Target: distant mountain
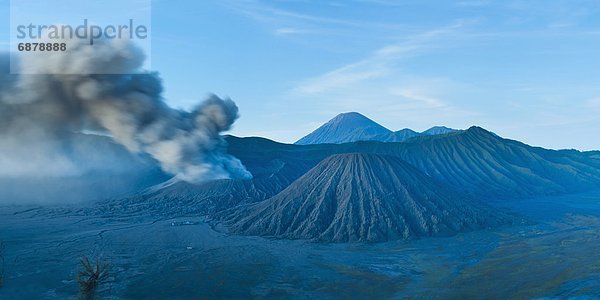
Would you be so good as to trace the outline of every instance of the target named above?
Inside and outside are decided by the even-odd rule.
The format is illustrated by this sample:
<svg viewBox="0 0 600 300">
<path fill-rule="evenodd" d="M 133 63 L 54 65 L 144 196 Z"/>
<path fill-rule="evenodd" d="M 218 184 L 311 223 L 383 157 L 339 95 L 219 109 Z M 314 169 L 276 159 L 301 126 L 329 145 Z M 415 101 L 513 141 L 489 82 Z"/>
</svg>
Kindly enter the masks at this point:
<svg viewBox="0 0 600 300">
<path fill-rule="evenodd" d="M 484 198 L 510 198 L 542 195 L 561 194 L 600 188 L 600 163 L 577 151 L 557 151 L 529 146 L 520 142 L 502 138 L 480 127 L 472 127 L 467 130 L 444 135 L 424 136 L 412 139 L 398 145 L 390 144 L 383 152 L 398 156 L 427 174 L 459 190 Z"/>
<path fill-rule="evenodd" d="M 296 142 L 297 145 L 318 144 L 331 143 L 335 144 L 351 142 L 363 140 L 372 140 L 377 137 L 392 134 L 390 130 L 382 126 L 361 114 L 355 112 L 341 113 L 308 135 Z"/>
<path fill-rule="evenodd" d="M 454 132 L 442 135 L 420 136 L 398 143 L 386 143 L 366 141 L 336 145 L 327 144 L 303 146 L 286 145 L 273 148 L 278 150 L 262 150 L 271 153 L 276 152 L 278 157 L 287 157 L 306 158 L 312 161 L 317 161 L 333 154 L 353 152 L 383 154 L 399 157 L 424 173 L 462 193 L 473 195 L 482 199 L 520 198 L 530 196 L 560 194 L 583 191 L 600 188 L 600 161 L 598 152 L 581 152 L 573 150 L 550 150 L 529 146 L 520 142 L 502 138 L 480 127 L 472 127 L 467 130 Z M 231 140 L 230 151 L 243 160 L 249 154 L 241 144 L 245 140 Z M 266 141 L 260 148 L 271 149 Z"/>
<path fill-rule="evenodd" d="M 456 129 L 452 129 L 444 126 L 435 126 L 431 128 L 421 133 L 421 134 L 426 135 L 435 135 L 446 134 L 451 133 L 457 131 Z"/>
<path fill-rule="evenodd" d="M 294 143 L 298 145 L 323 144 L 337 144 L 362 141 L 400 142 L 415 137 L 423 135 L 434 135 L 450 133 L 458 130 L 440 126 L 433 127 L 421 133 L 412 130 L 407 128 L 394 132 L 382 126 L 361 114 L 356 112 L 341 113 L 308 135 Z"/>
<path fill-rule="evenodd" d="M 415 168 L 398 158 L 371 154 L 355 154 L 334 155 L 324 160 L 280 193 L 272 198 L 254 205 L 244 206 L 224 212 L 222 218 L 231 231 L 243 234 L 295 239 L 307 239 L 331 242 L 374 241 L 383 241 L 428 236 L 448 235 L 463 231 L 483 228 L 507 223 L 511 218 L 484 205 L 449 191 Z"/>
<path fill-rule="evenodd" d="M 389 142 L 399 142 L 415 137 L 419 136 L 422 134 L 407 128 L 389 134 L 378 139 L 372 139 L 376 141 Z"/>
</svg>

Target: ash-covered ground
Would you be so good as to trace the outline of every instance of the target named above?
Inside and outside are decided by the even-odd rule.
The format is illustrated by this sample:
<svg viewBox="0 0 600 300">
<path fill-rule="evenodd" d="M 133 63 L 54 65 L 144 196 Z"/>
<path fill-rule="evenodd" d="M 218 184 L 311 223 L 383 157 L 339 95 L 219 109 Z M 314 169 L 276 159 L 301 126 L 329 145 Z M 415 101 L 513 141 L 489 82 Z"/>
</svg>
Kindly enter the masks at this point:
<svg viewBox="0 0 600 300">
<path fill-rule="evenodd" d="M 98 296 L 105 299 L 298 298 L 344 299 L 419 298 L 473 298 L 600 297 L 600 192 L 575 195 L 506 201 L 496 204 L 523 215 L 531 221 L 525 224 L 458 234 L 452 237 L 428 238 L 382 243 L 362 243 L 330 244 L 229 235 L 224 228 L 213 227 L 201 217 L 162 218 L 158 215 L 142 216 L 87 214 L 73 206 L 52 207 L 1 207 L 0 212 L 0 238 L 4 243 L 4 285 L 0 290 L 0 299 L 74 299 L 80 296 L 76 278 L 81 257 L 110 262 L 109 279 L 99 285 Z"/>
</svg>

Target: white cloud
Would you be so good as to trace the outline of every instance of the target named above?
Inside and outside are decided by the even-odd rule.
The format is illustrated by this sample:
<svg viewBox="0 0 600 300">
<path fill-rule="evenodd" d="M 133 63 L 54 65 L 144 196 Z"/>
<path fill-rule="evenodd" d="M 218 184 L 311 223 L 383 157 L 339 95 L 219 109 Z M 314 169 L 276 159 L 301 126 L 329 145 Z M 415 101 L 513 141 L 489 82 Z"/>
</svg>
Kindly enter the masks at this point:
<svg viewBox="0 0 600 300">
<path fill-rule="evenodd" d="M 374 64 L 367 61 L 345 66 L 322 75 L 305 81 L 293 89 L 293 92 L 303 94 L 315 94 L 325 92 L 332 89 L 341 88 L 366 80 L 381 77 L 389 73 L 388 67 L 384 64 Z"/>
<path fill-rule="evenodd" d="M 343 89 L 355 84 L 369 80 L 384 77 L 392 73 L 395 68 L 400 61 L 408 56 L 435 46 L 434 43 L 437 39 L 454 33 L 456 29 L 463 26 L 464 22 L 460 21 L 455 24 L 445 27 L 423 32 L 413 36 L 401 42 L 385 46 L 378 49 L 364 59 L 333 70 L 321 75 L 301 81 L 291 92 L 302 94 L 315 94 L 329 91 L 337 89 Z"/>
<path fill-rule="evenodd" d="M 348 21 L 331 18 L 320 17 L 311 15 L 298 13 L 283 9 L 276 8 L 254 0 L 241 1 L 237 1 L 224 1 L 223 3 L 227 5 L 231 9 L 247 16 L 257 21 L 271 23 L 280 23 L 283 21 L 301 21 L 325 23 L 339 23 L 346 24 Z"/>
<path fill-rule="evenodd" d="M 284 28 L 280 28 L 276 29 L 274 33 L 277 35 L 282 35 L 282 36 L 286 35 L 290 35 L 301 34 L 312 33 L 310 32 L 312 31 L 303 29 L 290 27 L 282 27 Z"/>
<path fill-rule="evenodd" d="M 441 108 L 447 105 L 440 99 L 426 94 L 421 91 L 411 88 L 402 88 L 398 89 L 391 89 L 390 94 L 401 97 L 405 99 L 415 101 L 421 103 L 430 108 Z"/>
</svg>

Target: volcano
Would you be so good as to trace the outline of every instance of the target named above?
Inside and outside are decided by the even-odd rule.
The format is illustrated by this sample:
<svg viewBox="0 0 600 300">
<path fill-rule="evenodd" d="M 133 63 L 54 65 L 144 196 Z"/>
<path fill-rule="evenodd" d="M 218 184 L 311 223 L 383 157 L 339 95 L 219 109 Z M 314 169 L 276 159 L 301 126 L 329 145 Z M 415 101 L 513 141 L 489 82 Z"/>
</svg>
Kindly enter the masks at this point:
<svg viewBox="0 0 600 300">
<path fill-rule="evenodd" d="M 378 140 L 378 137 L 386 137 L 393 133 L 392 131 L 382 126 L 363 115 L 357 112 L 341 113 L 308 135 L 296 142 L 297 145 L 320 144 L 328 143 L 337 144 L 357 141 L 372 140 Z"/>
<path fill-rule="evenodd" d="M 437 135 L 441 135 L 459 131 L 442 126 L 435 126 L 423 132 L 417 132 L 408 128 L 403 129 L 395 132 L 390 130 L 361 114 L 356 112 L 341 113 L 314 131 L 299 140 L 294 144 L 299 145 L 328 144 L 338 144 L 362 141 L 399 142 L 420 136 Z"/>
<path fill-rule="evenodd" d="M 329 242 L 345 242 L 364 241 L 375 242 L 431 236 L 451 235 L 460 232 L 496 226 L 510 222 L 511 217 L 468 198 L 453 193 L 427 175 L 398 158 L 389 156 L 359 153 L 333 155 L 324 160 L 277 195 L 265 201 L 228 210 L 217 216 L 235 233 L 293 239 L 305 239 Z"/>
</svg>

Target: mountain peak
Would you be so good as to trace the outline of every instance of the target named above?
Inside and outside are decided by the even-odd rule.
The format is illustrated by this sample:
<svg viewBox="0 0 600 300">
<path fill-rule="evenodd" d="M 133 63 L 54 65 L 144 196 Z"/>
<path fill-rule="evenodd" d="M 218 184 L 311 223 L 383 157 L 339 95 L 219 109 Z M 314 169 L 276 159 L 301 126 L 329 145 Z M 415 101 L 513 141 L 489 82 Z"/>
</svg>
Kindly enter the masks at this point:
<svg viewBox="0 0 600 300">
<path fill-rule="evenodd" d="M 450 128 L 443 126 L 435 126 L 423 132 L 422 133 L 422 134 L 429 135 L 434 135 L 445 134 L 455 132 L 458 130 Z"/>
<path fill-rule="evenodd" d="M 472 126 L 465 131 L 465 132 L 470 135 L 481 137 L 496 137 L 497 135 L 481 127 L 477 126 Z"/>
<path fill-rule="evenodd" d="M 312 144 L 335 143 L 335 144 L 353 142 L 358 141 L 371 140 L 378 136 L 390 135 L 391 131 L 361 114 L 356 112 L 346 112 L 338 115 L 308 135 L 295 143 L 301 145 Z"/>
<path fill-rule="evenodd" d="M 353 117 L 364 118 L 368 119 L 367 117 L 360 113 L 356 112 L 344 112 L 339 114 L 335 117 L 333 118 L 349 117 Z"/>
<path fill-rule="evenodd" d="M 385 128 L 367 117 L 357 112 L 347 112 L 345 113 L 341 113 L 336 116 L 326 123 L 334 123 L 345 122 L 344 126 L 345 125 L 356 125 L 371 126 Z"/>
<path fill-rule="evenodd" d="M 358 112 L 346 112 L 339 114 L 317 129 L 308 135 L 302 138 L 295 143 L 299 145 L 318 144 L 336 144 L 360 141 L 399 142 L 415 137 L 426 135 L 437 135 L 446 134 L 457 131 L 457 130 L 442 126 L 435 126 L 421 133 L 412 130 L 408 128 L 393 132 Z"/>
</svg>

